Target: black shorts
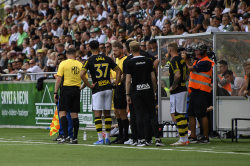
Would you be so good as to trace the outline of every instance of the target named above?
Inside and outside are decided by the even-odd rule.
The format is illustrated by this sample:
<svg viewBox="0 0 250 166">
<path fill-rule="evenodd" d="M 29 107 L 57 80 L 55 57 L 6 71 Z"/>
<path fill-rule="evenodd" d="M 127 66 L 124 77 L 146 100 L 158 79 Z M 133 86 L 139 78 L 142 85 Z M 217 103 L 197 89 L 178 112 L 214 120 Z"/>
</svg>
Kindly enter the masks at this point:
<svg viewBox="0 0 250 166">
<path fill-rule="evenodd" d="M 119 109 L 126 109 L 127 107 L 126 94 L 125 89 L 123 85 L 123 84 L 119 85 L 118 85 L 115 90 L 114 97 L 114 108 Z"/>
<path fill-rule="evenodd" d="M 210 93 L 203 91 L 197 90 L 195 90 L 191 92 L 189 103 L 188 110 L 187 112 L 188 116 L 192 116 L 200 118 L 206 117 L 207 115 L 206 111 L 207 113 L 208 104 L 209 104 L 211 100 L 210 97 Z"/>
<path fill-rule="evenodd" d="M 75 86 L 65 86 L 61 88 L 60 94 L 59 107 L 59 111 L 67 111 L 67 113 L 70 109 L 70 112 L 77 113 L 81 112 L 80 111 L 80 91 L 79 87 Z"/>
<path fill-rule="evenodd" d="M 151 118 L 154 118 L 152 117 L 156 116 L 155 105 L 155 101 L 154 94 L 153 92 L 151 93 L 145 93 L 135 94 L 131 94 L 131 101 L 133 104 L 134 111 L 137 117 L 138 116 L 147 116 Z"/>
</svg>

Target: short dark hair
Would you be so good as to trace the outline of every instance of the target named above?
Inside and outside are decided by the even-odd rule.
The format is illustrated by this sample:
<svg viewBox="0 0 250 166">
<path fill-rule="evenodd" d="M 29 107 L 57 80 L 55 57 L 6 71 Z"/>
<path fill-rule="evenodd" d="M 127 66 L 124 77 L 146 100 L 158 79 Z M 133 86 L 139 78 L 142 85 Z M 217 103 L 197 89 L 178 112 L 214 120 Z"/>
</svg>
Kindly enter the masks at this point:
<svg viewBox="0 0 250 166">
<path fill-rule="evenodd" d="M 224 60 L 221 60 L 218 62 L 219 64 L 228 65 L 226 61 Z"/>
<path fill-rule="evenodd" d="M 67 55 L 75 55 L 76 51 L 76 49 L 74 48 L 69 48 L 66 52 Z"/>
<path fill-rule="evenodd" d="M 135 39 L 134 38 L 131 38 L 127 39 L 127 40 L 125 44 L 126 49 L 130 54 L 130 47 L 129 46 L 130 42 L 135 41 Z"/>
<path fill-rule="evenodd" d="M 201 9 L 198 7 L 196 7 L 192 8 L 196 11 L 194 12 L 198 12 L 196 13 L 201 14 Z"/>
<path fill-rule="evenodd" d="M 119 49 L 123 49 L 123 46 L 120 42 L 116 41 L 115 41 L 112 46 L 113 47 L 118 47 Z"/>
<path fill-rule="evenodd" d="M 93 42 L 92 40 L 89 44 L 90 48 L 93 50 L 100 48 L 99 47 L 99 42 L 95 40 Z"/>
<path fill-rule="evenodd" d="M 227 70 L 222 74 L 223 78 L 227 73 L 229 75 L 233 75 L 233 72 L 231 70 Z"/>
<path fill-rule="evenodd" d="M 211 25 L 210 24 L 210 21 L 208 19 L 204 19 L 202 23 L 203 24 L 207 26 Z"/>
<path fill-rule="evenodd" d="M 59 52 L 58 57 L 60 56 L 64 56 L 64 59 L 67 59 L 66 55 L 62 53 L 60 53 Z"/>
</svg>

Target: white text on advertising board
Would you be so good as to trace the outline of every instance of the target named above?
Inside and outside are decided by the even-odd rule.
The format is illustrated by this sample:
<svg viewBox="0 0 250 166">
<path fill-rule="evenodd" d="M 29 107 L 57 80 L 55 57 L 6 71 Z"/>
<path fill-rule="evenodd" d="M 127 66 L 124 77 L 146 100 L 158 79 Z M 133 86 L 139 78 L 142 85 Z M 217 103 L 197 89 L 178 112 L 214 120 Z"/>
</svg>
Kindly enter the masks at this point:
<svg viewBox="0 0 250 166">
<path fill-rule="evenodd" d="M 29 104 L 28 101 L 28 91 L 2 91 L 1 94 L 2 104 Z"/>
</svg>

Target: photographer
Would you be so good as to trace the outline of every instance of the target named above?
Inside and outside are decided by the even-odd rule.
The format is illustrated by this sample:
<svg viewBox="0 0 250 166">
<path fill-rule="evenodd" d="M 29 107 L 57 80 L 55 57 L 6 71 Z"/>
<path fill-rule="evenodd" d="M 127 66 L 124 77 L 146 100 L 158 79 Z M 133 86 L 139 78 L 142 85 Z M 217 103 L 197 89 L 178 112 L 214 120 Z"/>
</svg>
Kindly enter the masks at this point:
<svg viewBox="0 0 250 166">
<path fill-rule="evenodd" d="M 195 57 L 199 60 L 195 60 L 192 66 L 191 67 L 190 62 L 186 55 L 183 55 L 183 57 L 186 61 L 186 65 L 187 65 L 190 72 L 189 91 L 191 93 L 190 98 L 189 105 L 187 113 L 188 113 L 190 126 L 191 130 L 191 135 L 189 138 L 189 142 L 192 143 L 211 143 L 209 142 L 208 133 L 208 120 L 206 115 L 207 107 L 210 103 L 209 102 L 209 95 L 211 92 L 211 88 L 210 86 L 212 74 L 212 67 L 214 66 L 214 62 L 208 58 L 207 53 L 207 46 L 203 44 L 195 48 Z M 196 132 L 196 122 L 195 117 L 200 118 L 201 118 L 204 132 L 204 136 L 203 136 L 198 140 L 197 141 Z"/>
</svg>

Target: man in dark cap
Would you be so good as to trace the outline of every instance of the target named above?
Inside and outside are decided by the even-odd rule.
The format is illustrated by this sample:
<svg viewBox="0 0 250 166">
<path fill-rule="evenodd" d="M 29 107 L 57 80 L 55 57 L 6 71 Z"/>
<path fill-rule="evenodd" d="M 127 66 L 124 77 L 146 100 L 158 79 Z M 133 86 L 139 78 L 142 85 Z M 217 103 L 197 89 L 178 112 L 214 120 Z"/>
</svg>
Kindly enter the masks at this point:
<svg viewBox="0 0 250 166">
<path fill-rule="evenodd" d="M 128 24 L 126 30 L 127 28 L 129 37 L 133 37 L 134 35 L 134 31 L 133 31 L 135 26 L 139 24 L 139 23 L 136 18 L 136 15 L 135 14 L 131 14 L 130 17 L 130 24 Z"/>
<path fill-rule="evenodd" d="M 149 43 L 151 47 L 151 50 L 148 51 L 149 54 L 153 56 L 157 56 L 158 54 L 158 50 L 157 43 L 156 39 L 151 39 Z"/>
</svg>

